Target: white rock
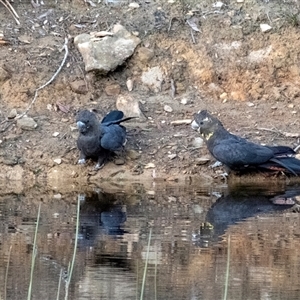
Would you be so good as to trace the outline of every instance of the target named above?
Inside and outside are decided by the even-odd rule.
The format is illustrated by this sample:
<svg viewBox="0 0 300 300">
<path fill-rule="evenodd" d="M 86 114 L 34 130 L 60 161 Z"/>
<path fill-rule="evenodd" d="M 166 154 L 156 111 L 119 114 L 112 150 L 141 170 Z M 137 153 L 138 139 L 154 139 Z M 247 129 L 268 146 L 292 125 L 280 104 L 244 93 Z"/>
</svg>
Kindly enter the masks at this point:
<svg viewBox="0 0 300 300">
<path fill-rule="evenodd" d="M 139 8 L 140 6 L 138 3 L 134 2 L 133 2 L 129 4 L 129 8 Z"/>
<path fill-rule="evenodd" d="M 220 8 L 225 4 L 223 2 L 219 1 L 216 2 L 211 5 L 215 8 Z"/>
<path fill-rule="evenodd" d="M 53 194 L 53 198 L 57 199 L 61 199 L 62 197 L 63 196 L 59 193 L 54 195 Z"/>
<path fill-rule="evenodd" d="M 126 84 L 128 91 L 132 91 L 133 89 L 133 80 L 129 79 L 126 81 Z"/>
<path fill-rule="evenodd" d="M 60 133 L 59 132 L 55 132 L 51 135 L 54 137 L 57 137 Z"/>
<path fill-rule="evenodd" d="M 147 169 L 151 168 L 155 168 L 155 164 L 153 163 L 148 163 L 147 166 L 146 164 L 144 168 Z"/>
<path fill-rule="evenodd" d="M 173 159 L 177 157 L 177 155 L 175 154 L 170 154 L 169 153 L 168 158 L 172 160 Z"/>
<path fill-rule="evenodd" d="M 57 165 L 58 163 L 58 165 L 62 163 L 62 160 L 59 158 L 53 160 Z"/>
<path fill-rule="evenodd" d="M 180 103 L 184 105 L 188 104 L 188 102 L 189 102 L 187 98 L 182 98 L 180 102 Z"/>
<path fill-rule="evenodd" d="M 172 112 L 173 111 L 172 107 L 168 106 L 170 105 L 165 105 L 164 108 L 165 111 L 168 112 Z"/>
<path fill-rule="evenodd" d="M 267 32 L 271 30 L 272 28 L 270 25 L 266 24 L 260 24 L 260 28 L 262 32 Z"/>
</svg>

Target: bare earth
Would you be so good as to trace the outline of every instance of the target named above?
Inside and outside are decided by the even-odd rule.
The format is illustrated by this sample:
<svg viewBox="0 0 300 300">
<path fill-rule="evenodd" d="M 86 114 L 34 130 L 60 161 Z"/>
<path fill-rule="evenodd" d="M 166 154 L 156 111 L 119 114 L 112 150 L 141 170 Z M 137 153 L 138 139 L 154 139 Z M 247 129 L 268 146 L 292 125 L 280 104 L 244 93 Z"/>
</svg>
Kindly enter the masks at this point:
<svg viewBox="0 0 300 300">
<path fill-rule="evenodd" d="M 222 170 L 212 170 L 207 167 L 214 162 L 205 147 L 195 148 L 193 143 L 197 133 L 192 130 L 189 124 L 173 126 L 171 122 L 177 120 L 192 119 L 193 113 L 201 109 L 207 109 L 216 114 L 231 132 L 261 143 L 287 145 L 295 147 L 299 144 L 300 113 L 299 58 L 300 41 L 299 36 L 298 6 L 295 1 L 273 1 L 249 0 L 244 3 L 225 1 L 222 8 L 213 7 L 213 1 L 139 1 L 140 8 L 129 9 L 128 3 L 107 5 L 103 1 L 93 7 L 81 0 L 67 1 L 44 1 L 45 5 L 33 8 L 29 1 L 23 2 L 16 0 L 12 5 L 21 18 L 18 26 L 10 14 L 0 3 L 0 28 L 7 43 L 0 45 L 0 163 L 1 167 L 0 186 L 2 190 L 13 180 L 24 183 L 28 187 L 46 182 L 51 188 L 66 187 L 76 183 L 98 183 L 102 180 L 154 180 L 183 181 L 199 178 L 208 183 L 216 179 Z M 118 95 L 130 96 L 140 100 L 142 110 L 146 118 L 128 123 L 128 139 L 127 150 L 134 150 L 135 157 L 129 154 L 123 166 L 110 162 L 96 173 L 93 169 L 95 163 L 91 162 L 84 166 L 76 165 L 79 154 L 76 145 L 75 114 L 82 109 L 96 109 L 101 119 L 109 110 L 114 109 Z M 142 41 L 135 54 L 121 67 L 107 75 L 87 74 L 80 54 L 73 44 L 73 38 L 80 33 L 107 30 L 118 22 L 132 32 L 138 32 Z M 35 90 L 47 82 L 61 65 L 65 52 L 61 49 L 67 36 L 69 53 L 66 63 L 53 82 L 39 92 L 36 101 L 27 114 L 37 122 L 37 128 L 30 131 L 21 129 L 14 119 L 7 119 L 13 108 L 20 114 L 25 111 L 33 99 Z M 152 90 L 141 82 L 142 73 L 157 65 L 164 71 L 164 78 L 159 91 Z M 81 94 L 70 87 L 76 80 L 84 80 L 86 85 Z M 154 50 L 154 56 L 146 60 L 139 52 L 141 47 Z M 197 18 L 196 23 L 200 31 L 193 31 L 186 21 L 193 15 Z M 260 24 L 268 24 L 273 28 L 267 32 L 261 32 Z M 129 78 L 133 80 L 134 86 L 130 93 L 125 83 Z M 170 105 L 172 112 L 164 111 L 164 105 Z M 172 97 L 172 79 L 176 88 Z M 18 185 L 10 190 L 22 191 Z M 207 156 L 211 161 L 202 164 Z"/>
</svg>

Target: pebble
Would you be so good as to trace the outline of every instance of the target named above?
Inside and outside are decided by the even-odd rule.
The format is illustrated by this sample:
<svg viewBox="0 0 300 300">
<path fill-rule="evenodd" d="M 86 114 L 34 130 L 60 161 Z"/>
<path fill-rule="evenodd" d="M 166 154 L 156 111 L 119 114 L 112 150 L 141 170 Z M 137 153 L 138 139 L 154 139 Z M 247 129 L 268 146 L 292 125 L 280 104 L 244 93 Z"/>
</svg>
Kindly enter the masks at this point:
<svg viewBox="0 0 300 300">
<path fill-rule="evenodd" d="M 129 4 L 129 8 L 139 8 L 140 6 L 138 3 L 134 2 L 133 2 Z"/>
<path fill-rule="evenodd" d="M 57 137 L 60 133 L 59 132 L 55 132 L 51 135 L 54 137 Z"/>
<path fill-rule="evenodd" d="M 172 160 L 173 159 L 177 157 L 177 154 L 171 154 L 167 156 L 169 157 L 168 158 Z"/>
<path fill-rule="evenodd" d="M 129 79 L 126 81 L 126 84 L 128 91 L 132 91 L 133 89 L 133 80 Z"/>
<path fill-rule="evenodd" d="M 21 129 L 26 130 L 33 130 L 37 127 L 37 123 L 32 118 L 28 117 L 24 117 L 22 118 L 17 120 L 17 124 Z"/>
<path fill-rule="evenodd" d="M 75 80 L 77 81 L 70 82 L 70 86 L 73 92 L 77 93 L 78 94 L 87 94 L 88 92 L 88 90 L 86 82 L 83 80 Z"/>
<path fill-rule="evenodd" d="M 62 198 L 62 195 L 60 193 L 53 195 L 53 197 L 54 199 L 61 199 Z M 58 213 L 56 213 L 57 215 Z M 55 215 L 55 214 L 54 214 Z M 55 217 L 56 217 L 56 216 Z"/>
<path fill-rule="evenodd" d="M 270 25 L 266 24 L 260 24 L 260 28 L 262 32 L 267 32 L 271 30 L 272 28 Z"/>
<path fill-rule="evenodd" d="M 9 113 L 8 115 L 8 119 L 14 119 L 17 115 L 17 110 L 16 109 L 12 109 Z"/>
<path fill-rule="evenodd" d="M 189 102 L 187 98 L 182 98 L 180 102 L 180 103 L 184 105 L 188 104 L 188 102 Z"/>
<path fill-rule="evenodd" d="M 58 163 L 58 165 L 62 163 L 62 160 L 59 158 L 53 160 L 57 165 Z"/>
<path fill-rule="evenodd" d="M 218 97 L 223 100 L 227 98 L 228 96 L 229 95 L 225 92 L 223 93 Z"/>
<path fill-rule="evenodd" d="M 155 168 L 155 164 L 153 163 L 150 163 L 146 164 L 144 168 L 147 169 L 151 168 Z"/>
<path fill-rule="evenodd" d="M 171 106 L 167 105 L 165 105 L 164 108 L 165 111 L 168 112 L 172 112 L 173 110 Z"/>
</svg>

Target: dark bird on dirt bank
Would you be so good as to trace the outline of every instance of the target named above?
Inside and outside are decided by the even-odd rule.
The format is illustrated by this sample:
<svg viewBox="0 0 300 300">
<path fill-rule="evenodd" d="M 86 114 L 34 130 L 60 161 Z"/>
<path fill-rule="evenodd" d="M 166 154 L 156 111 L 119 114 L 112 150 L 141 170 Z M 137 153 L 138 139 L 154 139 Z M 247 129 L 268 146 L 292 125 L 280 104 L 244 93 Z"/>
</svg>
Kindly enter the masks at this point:
<svg viewBox="0 0 300 300">
<path fill-rule="evenodd" d="M 82 110 L 78 115 L 76 119 L 78 130 L 79 128 L 79 136 L 77 140 L 77 145 L 80 152 L 80 157 L 78 161 L 79 164 L 84 164 L 89 157 L 97 162 L 95 169 L 100 169 L 109 157 L 110 154 L 116 151 L 123 150 L 126 143 L 126 128 L 120 124 L 133 118 L 132 117 L 124 118 L 123 112 L 118 110 L 113 110 L 106 115 L 100 123 L 95 113 L 87 110 Z"/>
<path fill-rule="evenodd" d="M 265 146 L 259 145 L 230 133 L 225 129 L 220 121 L 205 110 L 202 110 L 195 114 L 194 115 L 194 120 L 192 123 L 192 128 L 199 131 L 206 144 L 208 149 L 213 156 L 232 170 L 240 171 L 252 169 L 260 169 L 278 171 L 295 175 L 300 175 L 300 160 L 294 157 L 296 154 L 292 148 L 285 146 Z"/>
</svg>

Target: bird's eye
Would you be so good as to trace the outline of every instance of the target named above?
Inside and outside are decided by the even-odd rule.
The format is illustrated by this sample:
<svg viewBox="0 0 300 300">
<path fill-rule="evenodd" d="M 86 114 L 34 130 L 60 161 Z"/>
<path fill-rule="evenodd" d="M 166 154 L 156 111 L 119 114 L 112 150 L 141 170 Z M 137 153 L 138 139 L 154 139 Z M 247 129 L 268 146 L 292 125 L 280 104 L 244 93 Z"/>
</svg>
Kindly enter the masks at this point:
<svg viewBox="0 0 300 300">
<path fill-rule="evenodd" d="M 204 123 L 202 120 L 199 124 L 199 125 L 203 125 Z"/>
</svg>

